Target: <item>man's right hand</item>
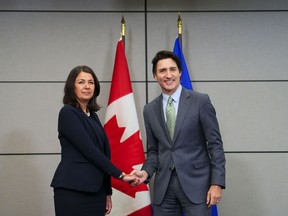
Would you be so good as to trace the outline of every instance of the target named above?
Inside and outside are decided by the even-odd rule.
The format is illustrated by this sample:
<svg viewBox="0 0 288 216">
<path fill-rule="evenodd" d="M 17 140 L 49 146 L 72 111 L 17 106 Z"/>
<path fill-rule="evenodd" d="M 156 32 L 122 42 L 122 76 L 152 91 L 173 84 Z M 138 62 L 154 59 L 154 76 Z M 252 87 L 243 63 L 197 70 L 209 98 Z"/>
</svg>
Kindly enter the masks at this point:
<svg viewBox="0 0 288 216">
<path fill-rule="evenodd" d="M 132 186 L 136 186 L 141 184 L 147 179 L 149 175 L 148 174 L 145 170 L 134 170 L 129 174 L 132 175 L 136 175 L 134 176 L 138 177 L 139 181 L 135 181 L 131 183 Z"/>
</svg>

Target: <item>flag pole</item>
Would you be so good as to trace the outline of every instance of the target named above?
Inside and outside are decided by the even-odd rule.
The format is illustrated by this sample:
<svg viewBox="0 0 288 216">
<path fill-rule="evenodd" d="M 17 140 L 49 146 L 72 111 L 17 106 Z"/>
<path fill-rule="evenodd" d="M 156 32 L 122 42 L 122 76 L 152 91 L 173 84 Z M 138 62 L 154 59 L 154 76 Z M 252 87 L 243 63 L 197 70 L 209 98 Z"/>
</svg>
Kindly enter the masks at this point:
<svg viewBox="0 0 288 216">
<path fill-rule="evenodd" d="M 125 41 L 126 27 L 126 23 L 124 17 L 124 15 L 122 15 L 121 26 L 121 35 L 124 47 L 125 47 Z"/>
<path fill-rule="evenodd" d="M 178 33 L 178 37 L 181 45 L 182 47 L 182 28 L 183 24 L 182 26 L 182 20 L 180 14 L 180 12 L 179 12 L 177 21 Z"/>
</svg>

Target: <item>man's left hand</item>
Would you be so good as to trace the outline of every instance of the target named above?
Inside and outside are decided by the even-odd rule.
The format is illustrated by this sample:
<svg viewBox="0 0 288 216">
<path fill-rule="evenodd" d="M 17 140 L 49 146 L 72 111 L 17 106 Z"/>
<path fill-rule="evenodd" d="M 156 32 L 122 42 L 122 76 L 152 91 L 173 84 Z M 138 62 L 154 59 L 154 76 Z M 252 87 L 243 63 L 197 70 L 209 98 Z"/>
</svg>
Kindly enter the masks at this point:
<svg viewBox="0 0 288 216">
<path fill-rule="evenodd" d="M 222 196 L 222 190 L 221 186 L 217 185 L 211 185 L 211 186 L 207 194 L 207 202 L 206 202 L 209 208 L 210 207 L 213 205 L 218 204 L 218 203 L 220 200 Z"/>
</svg>

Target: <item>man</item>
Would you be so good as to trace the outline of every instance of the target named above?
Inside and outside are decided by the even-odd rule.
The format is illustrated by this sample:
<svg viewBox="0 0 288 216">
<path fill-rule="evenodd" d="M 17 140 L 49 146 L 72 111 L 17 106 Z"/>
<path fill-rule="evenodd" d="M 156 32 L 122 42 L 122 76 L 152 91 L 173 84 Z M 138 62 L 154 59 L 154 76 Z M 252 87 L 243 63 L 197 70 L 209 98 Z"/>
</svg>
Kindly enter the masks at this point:
<svg viewBox="0 0 288 216">
<path fill-rule="evenodd" d="M 155 79 L 159 84 L 162 90 L 162 94 L 144 107 L 144 118 L 147 137 L 148 149 L 148 155 L 141 171 L 135 169 L 132 173 L 139 177 L 140 181 L 134 185 L 149 181 L 155 172 L 154 187 L 154 201 L 153 210 L 155 216 L 167 216 L 181 215 L 182 210 L 188 216 L 210 216 L 211 212 L 211 205 L 216 204 L 220 201 L 223 187 L 225 189 L 225 159 L 222 141 L 214 108 L 211 103 L 208 95 L 199 93 L 182 88 L 180 82 L 182 69 L 180 60 L 175 54 L 169 51 L 161 51 L 156 54 L 152 61 L 153 67 L 153 75 Z"/>
</svg>

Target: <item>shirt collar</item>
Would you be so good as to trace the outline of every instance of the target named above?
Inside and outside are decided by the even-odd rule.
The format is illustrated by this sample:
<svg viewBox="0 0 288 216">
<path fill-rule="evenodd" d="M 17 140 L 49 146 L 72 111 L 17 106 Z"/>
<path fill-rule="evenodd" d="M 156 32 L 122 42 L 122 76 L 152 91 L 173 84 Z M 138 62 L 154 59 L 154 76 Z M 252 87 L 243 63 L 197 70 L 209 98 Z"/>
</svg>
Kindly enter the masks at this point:
<svg viewBox="0 0 288 216">
<path fill-rule="evenodd" d="M 172 98 L 175 103 L 178 103 L 179 101 L 182 89 L 182 87 L 180 84 L 178 88 L 171 96 Z M 163 97 L 163 100 L 166 104 L 170 95 L 162 93 Z"/>
</svg>

